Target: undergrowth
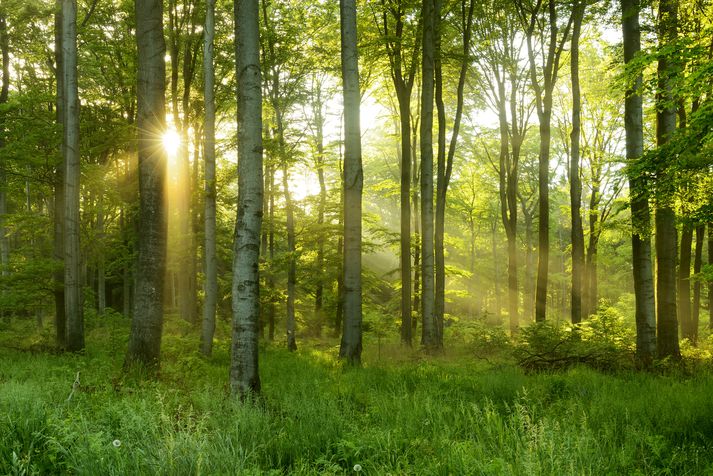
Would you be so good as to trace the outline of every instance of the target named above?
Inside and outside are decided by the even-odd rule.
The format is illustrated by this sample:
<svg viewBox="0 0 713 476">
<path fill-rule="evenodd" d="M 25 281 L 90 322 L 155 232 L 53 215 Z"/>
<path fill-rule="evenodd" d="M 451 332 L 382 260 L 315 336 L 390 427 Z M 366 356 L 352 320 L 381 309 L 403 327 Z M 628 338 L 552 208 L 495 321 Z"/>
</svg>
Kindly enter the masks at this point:
<svg viewBox="0 0 713 476">
<path fill-rule="evenodd" d="M 219 333 L 212 360 L 197 356 L 198 341 L 185 325 L 171 318 L 166 326 L 161 372 L 155 381 L 121 371 L 129 323 L 114 314 L 88 324 L 87 349 L 83 355 L 50 354 L 51 332 L 36 333 L 24 322 L 5 324 L 0 333 L 0 474 L 177 475 L 202 474 L 351 474 L 390 474 L 459 475 L 704 474 L 713 472 L 713 377 L 703 365 L 693 376 L 678 374 L 653 375 L 625 370 L 607 374 L 579 366 L 557 373 L 528 374 L 507 360 L 495 367 L 469 355 L 468 346 L 434 357 L 403 351 L 394 343 L 380 343 L 380 353 L 367 339 L 363 369 L 343 369 L 336 360 L 336 342 L 323 340 L 306 343 L 293 355 L 276 344 L 261 348 L 262 399 L 255 405 L 243 405 L 228 397 L 228 339 Z M 68 400 L 76 372 L 82 384 Z"/>
</svg>

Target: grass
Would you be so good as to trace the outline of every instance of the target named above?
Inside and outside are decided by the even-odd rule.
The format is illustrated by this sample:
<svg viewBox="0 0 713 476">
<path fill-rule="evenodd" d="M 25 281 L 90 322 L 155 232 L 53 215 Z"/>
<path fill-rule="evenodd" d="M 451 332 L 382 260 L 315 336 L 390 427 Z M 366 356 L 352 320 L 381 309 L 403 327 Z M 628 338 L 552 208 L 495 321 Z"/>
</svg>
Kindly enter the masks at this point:
<svg viewBox="0 0 713 476">
<path fill-rule="evenodd" d="M 167 474 L 355 474 L 355 465 L 360 465 L 359 474 L 498 475 L 713 474 L 713 375 L 704 369 L 694 375 L 623 372 L 609 375 L 578 367 L 563 373 L 528 375 L 500 358 L 495 366 L 474 358 L 465 346 L 439 358 L 426 358 L 417 352 L 403 352 L 394 344 L 382 344 L 380 352 L 367 340 L 363 369 L 343 369 L 336 361 L 336 342 L 323 340 L 305 344 L 293 355 L 275 345 L 265 345 L 261 354 L 262 401 L 256 406 L 239 404 L 227 395 L 228 340 L 218 339 L 213 359 L 207 360 L 197 356 L 198 339 L 181 323 L 171 318 L 165 332 L 162 369 L 158 380 L 147 380 L 121 372 L 129 324 L 116 315 L 94 321 L 87 337 L 88 348 L 83 356 L 48 353 L 51 334 L 33 331 L 29 322 L 0 323 L 0 474 Z M 81 371 L 81 388 L 68 400 L 76 371 Z"/>
</svg>

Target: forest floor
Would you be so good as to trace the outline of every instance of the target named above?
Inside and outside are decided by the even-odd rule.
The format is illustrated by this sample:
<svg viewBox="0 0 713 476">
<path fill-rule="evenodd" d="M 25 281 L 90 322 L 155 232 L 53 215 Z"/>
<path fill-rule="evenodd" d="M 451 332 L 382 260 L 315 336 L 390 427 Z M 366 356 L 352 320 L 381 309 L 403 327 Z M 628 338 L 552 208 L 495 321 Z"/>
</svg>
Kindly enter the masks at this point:
<svg viewBox="0 0 713 476">
<path fill-rule="evenodd" d="M 29 321 L 0 322 L 0 474 L 173 475 L 206 474 L 235 474 L 496 475 L 713 474 L 713 375 L 707 362 L 694 372 L 670 371 L 655 374 L 626 371 L 606 374 L 581 367 L 558 373 L 525 374 L 505 354 L 482 360 L 463 344 L 436 358 L 401 350 L 397 344 L 366 340 L 364 367 L 346 370 L 335 359 L 338 341 L 326 339 L 300 342 L 300 350 L 292 354 L 275 344 L 264 344 L 261 355 L 262 400 L 256 405 L 244 405 L 228 397 L 229 342 L 223 329 L 211 360 L 198 357 L 197 331 L 171 317 L 166 324 L 160 376 L 152 380 L 121 372 L 129 323 L 117 315 L 89 320 L 84 355 L 59 354 L 53 351 L 51 330 L 37 331 Z M 71 392 L 78 371 L 81 385 Z"/>
</svg>

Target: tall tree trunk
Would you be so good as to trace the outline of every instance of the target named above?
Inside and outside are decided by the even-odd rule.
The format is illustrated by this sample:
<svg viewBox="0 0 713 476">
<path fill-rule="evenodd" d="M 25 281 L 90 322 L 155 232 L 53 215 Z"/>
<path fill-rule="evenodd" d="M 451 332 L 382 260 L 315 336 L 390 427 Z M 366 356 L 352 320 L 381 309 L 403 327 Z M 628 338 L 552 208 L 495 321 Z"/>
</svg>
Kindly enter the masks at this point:
<svg viewBox="0 0 713 476">
<path fill-rule="evenodd" d="M 361 272 L 361 230 L 363 173 L 362 169 L 360 123 L 360 96 L 358 62 L 356 7 L 356 0 L 340 0 L 341 50 L 344 108 L 345 140 L 344 183 L 344 324 L 339 356 L 352 365 L 360 365 L 362 346 L 362 295 Z"/>
<path fill-rule="evenodd" d="M 637 359 L 645 367 L 650 366 L 656 351 L 656 320 L 654 286 L 651 252 L 650 233 L 651 229 L 648 196 L 646 192 L 647 184 L 643 178 L 632 172 L 629 176 L 629 184 L 631 199 L 633 272 L 636 307 L 635 314 L 637 338 Z M 643 120 L 641 86 L 643 78 L 639 74 L 628 88 L 625 95 L 625 110 L 624 119 L 626 139 L 626 158 L 629 163 L 637 163 L 643 155 Z M 624 60 L 627 67 L 641 49 L 641 34 L 639 22 L 640 7 L 639 0 L 621 0 Z"/>
<path fill-rule="evenodd" d="M 0 275 L 4 277 L 9 276 L 9 243 L 5 221 L 8 212 L 6 195 L 7 191 L 7 178 L 5 157 L 0 160 Z M 0 90 L 0 106 L 4 105 L 8 102 L 9 92 L 9 44 L 7 30 L 7 23 L 4 11 L 0 11 L 0 51 L 2 58 L 2 86 Z M 5 112 L 0 113 L 0 151 L 6 146 L 5 130 Z M 2 309 L 0 316 L 5 312 Z M 0 292 L 5 293 L 4 289 Z"/>
<path fill-rule="evenodd" d="M 201 351 L 203 355 L 208 356 L 212 355 L 212 348 L 215 326 L 218 287 L 217 282 L 216 231 L 216 174 L 215 151 L 215 93 L 214 89 L 215 75 L 214 66 L 215 0 L 206 0 L 206 14 L 204 32 L 203 56 L 204 74 L 204 160 L 205 164 L 204 213 L 205 298 L 204 302 L 201 341 Z"/>
<path fill-rule="evenodd" d="M 324 121 L 322 96 L 322 84 L 321 81 L 317 87 L 315 101 L 313 104 L 315 111 L 316 155 L 316 165 L 320 189 L 319 194 L 318 216 L 317 221 L 321 234 L 324 223 L 327 199 L 327 191 L 324 170 L 325 165 L 324 142 Z M 324 263 L 325 239 L 320 239 L 318 244 L 317 255 L 317 285 L 315 291 L 315 313 L 318 335 L 321 336 L 324 320 L 323 300 L 324 292 Z"/>
<path fill-rule="evenodd" d="M 438 349 L 438 332 L 435 315 L 434 264 L 434 224 L 433 201 L 433 121 L 435 46 L 435 21 L 434 0 L 423 0 L 422 8 L 423 30 L 422 75 L 420 146 L 421 154 L 420 204 L 421 208 L 421 273 L 422 279 L 421 308 L 422 330 L 422 345 L 428 349 Z"/>
<path fill-rule="evenodd" d="M 398 103 L 400 143 L 399 153 L 400 177 L 400 256 L 401 300 L 400 304 L 401 318 L 401 342 L 408 346 L 412 346 L 411 267 L 411 204 L 410 199 L 412 151 L 411 144 L 411 97 L 416 71 L 416 59 L 418 51 L 417 42 L 414 43 L 411 61 L 404 76 L 405 54 L 403 46 L 404 32 L 405 2 L 399 0 L 395 8 L 387 8 L 383 1 L 384 12 L 382 16 L 383 24 L 383 35 L 390 61 L 392 80 Z M 389 11 L 394 17 L 394 28 L 390 30 L 389 17 Z"/>
<path fill-rule="evenodd" d="M 64 115 L 63 126 L 63 147 L 65 166 L 65 236 L 64 246 L 65 270 L 64 274 L 66 325 L 66 350 L 75 352 L 84 349 L 84 332 L 82 302 L 82 291 L 80 245 L 79 241 L 80 231 L 80 198 L 79 104 L 77 77 L 77 49 L 76 0 L 62 0 L 62 41 L 64 102 L 62 110 Z"/>
<path fill-rule="evenodd" d="M 419 188 L 420 181 L 419 164 L 418 158 L 416 153 L 417 139 L 417 129 L 416 124 L 413 124 L 412 135 L 412 190 L 412 195 L 411 199 L 413 206 L 413 263 L 413 302 L 412 309 L 418 313 L 421 309 L 421 305 L 420 301 L 421 295 L 421 279 L 420 275 L 421 241 L 420 211 L 419 206 L 420 201 Z M 417 315 L 412 311 L 412 335 L 416 332 L 418 323 Z"/>
<path fill-rule="evenodd" d="M 537 322 L 544 322 L 546 318 L 548 277 L 549 273 L 549 166 L 551 139 L 551 121 L 553 94 L 558 74 L 560 57 L 571 27 L 573 16 L 570 16 L 568 23 L 560 38 L 557 37 L 559 32 L 556 0 L 547 0 L 547 18 L 544 22 L 549 31 L 549 39 L 542 38 L 546 51 L 544 59 L 543 78 L 541 85 L 538 79 L 538 64 L 533 43 L 533 35 L 543 2 L 539 2 L 534 10 L 530 12 L 526 32 L 527 48 L 530 67 L 530 77 L 535 96 L 536 107 L 539 121 L 539 129 L 540 139 L 538 159 L 538 192 L 539 198 L 538 256 L 535 317 Z M 527 13 L 519 1 L 520 16 L 526 17 Z"/>
<path fill-rule="evenodd" d="M 676 218 L 673 206 L 673 198 L 668 190 L 667 182 L 673 178 L 669 176 L 665 162 L 658 168 L 656 176 L 657 184 L 664 189 L 658 194 L 655 214 L 656 234 L 657 283 L 658 345 L 657 351 L 660 358 L 668 357 L 680 358 L 678 335 L 676 291 L 676 266 L 677 244 Z M 657 144 L 660 148 L 669 141 L 676 128 L 676 108 L 673 96 L 673 83 L 676 66 L 671 57 L 663 54 L 658 61 L 657 123 L 656 132 Z M 675 41 L 677 34 L 677 2 L 673 0 L 662 0 L 659 5 L 658 29 L 660 46 L 669 46 Z"/>
<path fill-rule="evenodd" d="M 445 308 L 445 251 L 444 247 L 445 229 L 445 217 L 447 192 L 450 181 L 463 110 L 466 75 L 470 66 L 470 59 L 472 23 L 475 1 L 471 0 L 467 9 L 465 0 L 461 2 L 461 19 L 463 31 L 463 55 L 459 72 L 456 94 L 456 108 L 450 140 L 446 151 L 446 122 L 443 95 L 442 63 L 440 23 L 441 0 L 437 0 L 435 11 L 437 49 L 435 59 L 436 101 L 438 112 L 438 144 L 437 187 L 435 225 L 435 318 L 437 326 L 438 347 L 443 348 L 443 331 Z"/>
<path fill-rule="evenodd" d="M 244 399 L 249 398 L 261 390 L 258 369 L 259 305 L 259 252 L 263 202 L 262 135 L 262 88 L 259 55 L 260 48 L 259 31 L 259 9 L 257 0 L 235 0 L 234 18 L 235 22 L 237 95 L 238 103 L 238 208 L 234 249 L 232 295 L 233 329 L 230 380 L 232 394 Z"/>
<path fill-rule="evenodd" d="M 581 197 L 582 189 L 580 177 L 580 142 L 581 120 L 581 98 L 579 74 L 579 42 L 582 22 L 586 5 L 580 1 L 575 0 L 573 20 L 573 27 L 571 43 L 571 69 L 572 99 L 573 103 L 572 110 L 571 151 L 570 164 L 570 192 L 571 214 L 572 272 L 571 305 L 571 321 L 574 325 L 582 321 L 582 286 L 584 267 L 584 239 L 581 212 Z"/>
<path fill-rule="evenodd" d="M 713 222 L 709 222 L 707 226 L 708 226 L 708 264 L 713 266 Z M 709 329 L 713 329 L 713 282 L 709 282 L 708 287 L 708 298 L 709 320 Z"/>
<path fill-rule="evenodd" d="M 434 235 L 434 313 L 433 318 L 435 325 L 435 348 L 443 348 L 443 323 L 445 308 L 445 258 L 444 241 L 446 182 L 446 123 L 445 106 L 443 98 L 443 83 L 441 45 L 441 20 L 442 0 L 434 0 L 434 83 L 437 120 L 436 185 L 436 201 Z"/>
<path fill-rule="evenodd" d="M 106 292 L 105 259 L 104 234 L 105 230 L 104 217 L 104 195 L 103 191 L 100 191 L 97 201 L 97 217 L 96 226 L 97 240 L 100 244 L 100 253 L 97 259 L 97 310 L 100 315 L 104 313 L 107 305 Z"/>
<path fill-rule="evenodd" d="M 274 341 L 275 331 L 275 316 L 276 312 L 275 293 L 275 282 L 273 268 L 275 250 L 274 229 L 275 193 L 274 175 L 275 177 L 274 167 L 270 166 L 268 173 L 269 189 L 269 207 L 268 254 L 269 261 L 267 281 L 269 291 L 267 312 L 268 328 L 268 336 L 270 341 Z"/>
<path fill-rule="evenodd" d="M 697 344 L 700 316 L 701 281 L 697 279 L 693 285 L 693 296 L 691 321 L 692 335 L 692 341 L 694 345 Z M 702 225 L 696 226 L 695 235 L 695 243 L 694 266 L 693 271 L 694 275 L 698 276 L 702 268 L 702 256 L 705 227 Z"/>
<path fill-rule="evenodd" d="M 287 230 L 288 255 L 287 299 L 286 308 L 287 312 L 286 321 L 287 347 L 289 351 L 297 351 L 296 338 L 295 303 L 296 281 L 296 244 L 295 235 L 294 212 L 293 205 L 289 189 L 289 180 L 287 163 L 283 162 L 282 171 L 283 190 L 285 198 L 286 228 Z M 282 136 L 280 131 L 280 138 Z"/>
<path fill-rule="evenodd" d="M 691 299 L 690 278 L 691 256 L 693 237 L 693 229 L 690 224 L 684 224 L 681 234 L 680 255 L 677 280 L 678 316 L 682 338 L 688 338 L 692 343 L 694 333 L 691 316 Z"/>
<path fill-rule="evenodd" d="M 134 307 L 126 364 L 140 363 L 146 366 L 158 366 L 160 359 L 160 350 L 163 319 L 163 299 L 166 253 L 167 226 L 164 194 L 166 171 L 166 155 L 161 142 L 155 140 L 165 131 L 165 43 L 163 35 L 163 2 L 159 0 L 136 0 L 136 34 L 138 49 L 137 123 L 138 133 L 139 185 L 140 202 L 139 215 L 138 257 L 136 267 Z"/>
<path fill-rule="evenodd" d="M 65 183 L 64 157 L 56 167 L 54 181 L 54 228 L 53 255 L 57 264 L 56 270 L 53 275 L 54 287 L 55 317 L 56 339 L 58 347 L 63 350 L 66 346 L 66 319 L 64 285 L 64 249 Z M 57 81 L 57 96 L 56 107 L 58 124 L 63 128 L 64 116 L 64 65 L 62 48 L 58 46 L 55 50 L 56 73 Z M 56 0 L 55 27 L 55 45 L 62 45 L 62 0 Z M 64 151 L 62 146 L 62 156 L 64 156 Z"/>
</svg>

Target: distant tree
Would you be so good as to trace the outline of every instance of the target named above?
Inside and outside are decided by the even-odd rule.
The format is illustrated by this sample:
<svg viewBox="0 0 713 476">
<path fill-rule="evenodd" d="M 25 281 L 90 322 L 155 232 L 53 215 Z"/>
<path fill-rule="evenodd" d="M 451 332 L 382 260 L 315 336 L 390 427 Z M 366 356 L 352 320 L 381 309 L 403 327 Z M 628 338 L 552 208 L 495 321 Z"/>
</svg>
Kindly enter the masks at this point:
<svg viewBox="0 0 713 476">
<path fill-rule="evenodd" d="M 538 248 L 538 263 L 536 297 L 536 321 L 543 322 L 546 318 L 548 276 L 549 272 L 549 235 L 550 231 L 549 220 L 550 209 L 549 194 L 549 168 L 551 141 L 551 125 L 553 93 L 558 78 L 561 55 L 570 33 L 573 17 L 570 12 L 569 18 L 563 26 L 560 21 L 558 3 L 554 0 L 538 1 L 534 3 L 523 0 L 517 0 L 518 14 L 524 27 L 529 60 L 531 85 L 535 95 L 536 109 L 539 121 L 540 144 L 539 153 L 538 186 L 539 193 L 538 204 L 539 209 Z M 538 44 L 542 46 L 541 57 L 543 68 L 538 67 L 538 53 L 536 49 Z"/>
<path fill-rule="evenodd" d="M 159 0 L 143 0 L 135 3 L 136 23 L 136 36 L 138 48 L 137 120 L 138 138 L 139 182 L 139 217 L 138 254 L 136 270 L 134 308 L 126 365 L 138 363 L 151 367 L 159 366 L 160 350 L 163 321 L 163 292 L 166 257 L 166 216 L 164 195 L 166 171 L 166 154 L 160 139 L 165 130 L 165 43 L 163 35 L 163 2 Z"/>
<path fill-rule="evenodd" d="M 438 331 L 435 316 L 434 262 L 433 165 L 433 113 L 434 91 L 435 57 L 435 0 L 423 0 L 422 9 L 423 33 L 422 59 L 420 144 L 421 160 L 420 198 L 421 202 L 421 277 L 422 281 L 421 292 L 422 345 L 429 349 L 438 348 Z"/>
<path fill-rule="evenodd" d="M 570 166 L 569 178 L 570 182 L 571 228 L 572 256 L 571 318 L 573 324 L 581 323 L 582 318 L 582 305 L 584 262 L 584 237 L 581 210 L 581 203 L 582 187 L 580 174 L 581 104 L 581 91 L 579 73 L 579 49 L 581 31 L 586 5 L 585 1 L 575 0 L 573 7 L 573 22 L 571 44 L 571 57 L 570 64 L 572 92 L 572 120 Z"/>
<path fill-rule="evenodd" d="M 9 241 L 7 235 L 7 229 L 5 224 L 8 211 L 7 206 L 7 175 L 5 159 L 0 159 L 0 275 L 5 277 L 9 275 Z M 0 8 L 0 53 L 2 57 L 2 85 L 0 91 L 0 107 L 2 107 L 8 102 L 10 77 L 9 72 L 10 57 L 9 56 L 9 44 L 7 26 L 7 19 L 5 11 Z M 5 113 L 0 113 L 0 153 L 5 146 L 6 141 L 5 136 Z"/>
<path fill-rule="evenodd" d="M 231 394 L 245 400 L 261 391 L 258 367 L 258 348 L 260 303 L 259 298 L 259 256 L 263 207 L 262 130 L 262 89 L 260 60 L 259 9 L 258 0 L 236 0 L 234 13 L 236 46 L 236 67 L 238 111 L 237 115 L 238 133 L 238 205 L 233 264 L 232 304 L 233 320 L 232 345 L 230 376 Z"/>
<path fill-rule="evenodd" d="M 204 194 L 205 199 L 204 222 L 204 229 L 205 241 L 204 245 L 205 265 L 205 298 L 204 302 L 201 341 L 201 352 L 207 356 L 211 356 L 215 324 L 218 285 L 217 280 L 216 235 L 216 174 L 215 151 L 215 78 L 214 55 L 215 15 L 215 0 L 206 0 L 206 14 L 204 30 L 203 60 L 205 113 L 204 118 L 204 159 L 205 163 Z"/>
</svg>

